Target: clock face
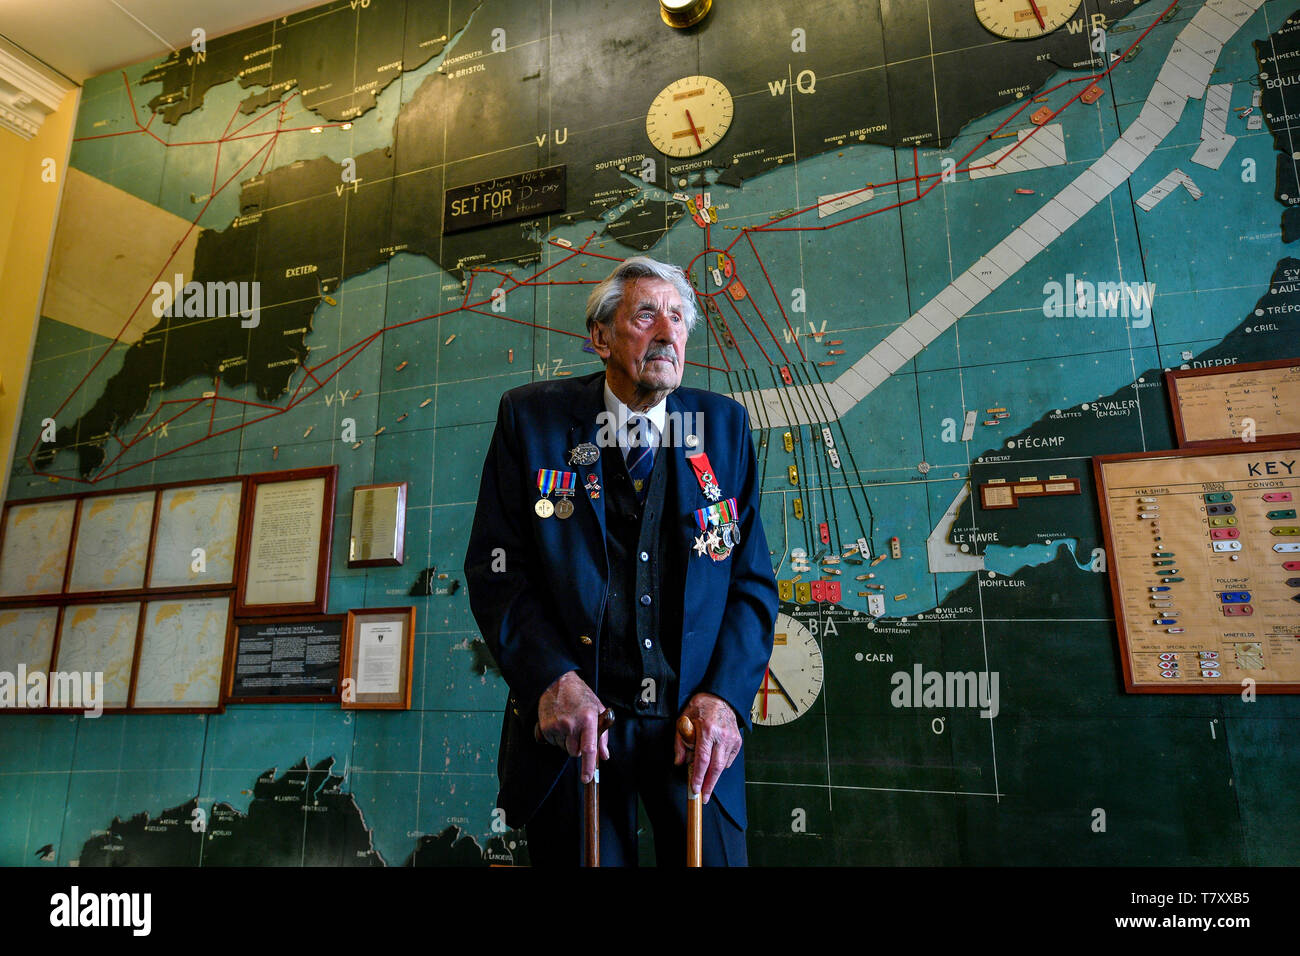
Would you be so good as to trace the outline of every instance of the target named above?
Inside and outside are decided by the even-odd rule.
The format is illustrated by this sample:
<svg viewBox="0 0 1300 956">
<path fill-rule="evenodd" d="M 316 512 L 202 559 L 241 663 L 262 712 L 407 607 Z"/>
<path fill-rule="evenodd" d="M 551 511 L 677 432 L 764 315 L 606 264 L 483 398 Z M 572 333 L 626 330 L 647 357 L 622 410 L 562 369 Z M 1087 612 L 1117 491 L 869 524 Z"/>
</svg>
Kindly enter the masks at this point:
<svg viewBox="0 0 1300 956">
<path fill-rule="evenodd" d="M 701 154 L 719 142 L 729 127 L 733 116 L 733 100 L 727 88 L 716 78 L 699 75 L 681 78 L 663 89 L 653 100 L 647 114 L 646 125 L 647 135 L 656 149 L 671 157 L 688 157 Z"/>
<path fill-rule="evenodd" d="M 974 0 L 975 13 L 986 29 L 999 36 L 1010 39 L 1029 39 L 1042 36 L 1057 29 L 1073 17 L 1081 5 L 1082 0 Z"/>
<path fill-rule="evenodd" d="M 823 681 L 823 661 L 819 645 L 807 627 L 785 614 L 777 614 L 773 652 L 752 708 L 751 719 L 756 725 L 773 726 L 789 723 L 809 710 L 819 695 Z"/>
</svg>

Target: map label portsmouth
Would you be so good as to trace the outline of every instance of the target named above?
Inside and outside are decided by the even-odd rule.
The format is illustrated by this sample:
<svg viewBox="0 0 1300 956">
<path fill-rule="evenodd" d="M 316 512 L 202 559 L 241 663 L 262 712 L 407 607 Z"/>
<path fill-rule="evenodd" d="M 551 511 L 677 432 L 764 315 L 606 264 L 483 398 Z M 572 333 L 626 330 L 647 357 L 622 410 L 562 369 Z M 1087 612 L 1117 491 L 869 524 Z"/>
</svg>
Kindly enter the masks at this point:
<svg viewBox="0 0 1300 956">
<path fill-rule="evenodd" d="M 560 165 L 519 173 L 446 190 L 444 196 L 443 235 L 450 234 L 483 226 L 497 224 L 564 211 L 566 191 L 566 166 Z"/>
</svg>

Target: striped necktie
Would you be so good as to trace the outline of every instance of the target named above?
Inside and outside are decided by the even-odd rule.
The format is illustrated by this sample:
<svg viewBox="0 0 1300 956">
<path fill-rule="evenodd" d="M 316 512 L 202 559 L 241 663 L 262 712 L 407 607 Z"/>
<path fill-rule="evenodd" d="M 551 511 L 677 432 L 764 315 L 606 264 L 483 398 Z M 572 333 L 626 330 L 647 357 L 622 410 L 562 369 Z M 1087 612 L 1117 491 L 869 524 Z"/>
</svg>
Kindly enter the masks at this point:
<svg viewBox="0 0 1300 956">
<path fill-rule="evenodd" d="M 642 416 L 634 416 L 628 420 L 625 442 L 625 461 L 639 503 L 644 503 L 647 493 L 654 459 L 653 426 L 649 420 Z"/>
</svg>

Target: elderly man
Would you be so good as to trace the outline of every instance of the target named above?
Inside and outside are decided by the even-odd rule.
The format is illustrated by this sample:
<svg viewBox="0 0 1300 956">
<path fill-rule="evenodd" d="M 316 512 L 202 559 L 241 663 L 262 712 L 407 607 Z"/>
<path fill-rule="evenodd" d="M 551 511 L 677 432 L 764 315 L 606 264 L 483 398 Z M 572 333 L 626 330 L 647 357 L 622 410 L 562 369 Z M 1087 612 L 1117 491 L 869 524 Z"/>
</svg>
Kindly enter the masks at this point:
<svg viewBox="0 0 1300 956">
<path fill-rule="evenodd" d="M 758 508 L 759 483 L 746 412 L 731 399 L 703 390 L 680 388 L 687 336 L 698 318 L 693 289 L 679 268 L 636 256 L 620 264 L 590 293 L 586 326 L 605 369 L 588 377 L 532 383 L 504 394 L 485 465 L 465 566 L 471 608 L 510 689 L 499 752 L 500 805 L 510 826 L 527 825 L 531 859 L 538 865 L 576 864 L 582 858 L 581 788 L 601 761 L 601 865 L 636 864 L 639 796 L 653 827 L 658 863 L 684 863 L 686 792 L 702 794 L 704 865 L 742 865 L 746 862 L 743 727 L 770 655 L 778 597 Z M 697 727 L 693 760 L 674 725 L 682 713 Z M 613 727 L 600 734 L 597 719 L 607 706 L 616 712 Z"/>
</svg>

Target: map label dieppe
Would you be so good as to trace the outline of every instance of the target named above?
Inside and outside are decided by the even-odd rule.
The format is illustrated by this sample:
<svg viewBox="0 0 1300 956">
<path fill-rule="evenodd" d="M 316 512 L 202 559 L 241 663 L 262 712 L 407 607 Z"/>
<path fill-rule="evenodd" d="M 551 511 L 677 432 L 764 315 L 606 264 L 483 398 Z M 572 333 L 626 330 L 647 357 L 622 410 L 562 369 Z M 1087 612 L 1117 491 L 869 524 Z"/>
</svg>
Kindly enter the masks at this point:
<svg viewBox="0 0 1300 956">
<path fill-rule="evenodd" d="M 560 165 L 510 175 L 446 190 L 444 195 L 443 230 L 445 235 L 480 227 L 563 211 L 565 207 L 566 187 L 566 166 Z"/>
</svg>

